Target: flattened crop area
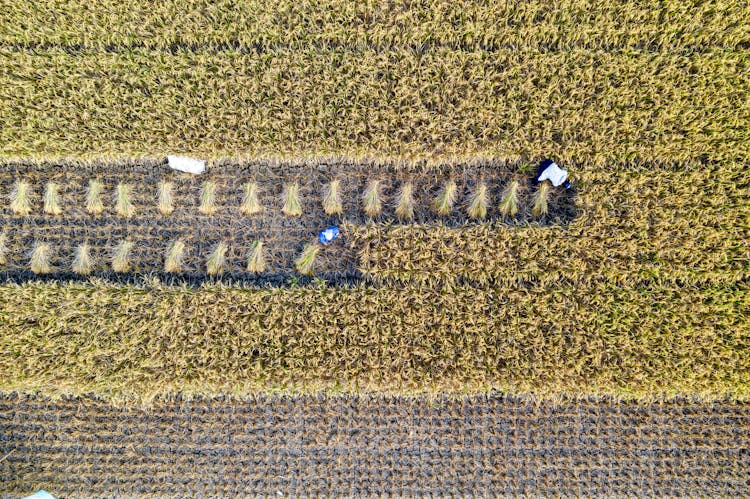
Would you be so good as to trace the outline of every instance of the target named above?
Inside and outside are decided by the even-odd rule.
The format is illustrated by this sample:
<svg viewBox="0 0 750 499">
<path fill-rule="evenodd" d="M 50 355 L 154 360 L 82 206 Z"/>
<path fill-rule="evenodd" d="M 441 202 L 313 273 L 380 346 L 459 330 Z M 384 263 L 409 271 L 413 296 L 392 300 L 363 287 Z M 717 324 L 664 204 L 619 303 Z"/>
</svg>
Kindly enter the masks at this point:
<svg viewBox="0 0 750 499">
<path fill-rule="evenodd" d="M 147 411 L 117 408 L 91 399 L 69 399 L 53 402 L 40 398 L 3 396 L 0 405 L 0 493 L 23 495 L 42 487 L 64 496 L 99 496 L 184 495 L 215 496 L 296 494 L 309 495 L 474 495 L 683 496 L 743 496 L 750 493 L 746 472 L 750 464 L 750 406 L 732 403 L 695 404 L 684 400 L 647 404 L 584 401 L 540 405 L 495 396 L 429 403 L 422 399 L 352 397 L 342 398 L 259 398 L 244 403 L 226 399 L 167 402 Z"/>
</svg>

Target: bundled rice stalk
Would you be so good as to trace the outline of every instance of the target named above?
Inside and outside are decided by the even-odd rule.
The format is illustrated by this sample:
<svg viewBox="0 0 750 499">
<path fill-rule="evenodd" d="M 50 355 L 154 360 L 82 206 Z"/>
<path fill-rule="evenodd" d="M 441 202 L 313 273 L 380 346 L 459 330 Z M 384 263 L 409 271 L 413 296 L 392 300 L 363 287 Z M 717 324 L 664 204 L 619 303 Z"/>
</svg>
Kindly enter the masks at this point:
<svg viewBox="0 0 750 499">
<path fill-rule="evenodd" d="M 262 239 L 253 243 L 250 250 L 247 263 L 247 271 L 254 273 L 264 273 L 267 267 L 264 255 Z"/>
<path fill-rule="evenodd" d="M 58 216 L 62 214 L 62 210 L 59 203 L 58 186 L 55 182 L 48 182 L 46 186 L 43 198 L 43 210 L 46 214 Z"/>
<path fill-rule="evenodd" d="M 363 195 L 362 201 L 365 214 L 370 217 L 375 217 L 381 214 L 382 210 L 382 204 L 380 198 L 380 180 L 373 180 L 367 186 Z"/>
<path fill-rule="evenodd" d="M 131 200 L 131 188 L 129 184 L 121 183 L 117 185 L 115 196 L 115 210 L 118 216 L 127 218 L 132 217 L 136 212 Z"/>
<path fill-rule="evenodd" d="M 73 272 L 82 275 L 87 275 L 91 273 L 93 265 L 93 261 L 90 254 L 90 248 L 87 242 L 77 247 L 74 261 L 73 259 L 72 268 Z"/>
<path fill-rule="evenodd" d="M 164 181 L 159 183 L 158 188 L 158 209 L 163 215 L 168 216 L 172 214 L 174 210 L 173 189 L 173 182 Z"/>
<path fill-rule="evenodd" d="M 199 213 L 206 215 L 213 215 L 217 211 L 216 200 L 216 184 L 211 181 L 206 181 L 203 185 L 201 193 L 199 208 Z"/>
<path fill-rule="evenodd" d="M 339 215 L 344 212 L 340 193 L 340 180 L 333 180 L 327 185 L 322 203 L 324 210 L 327 215 Z"/>
<path fill-rule="evenodd" d="M 499 208 L 500 213 L 504 216 L 509 217 L 515 216 L 518 212 L 518 196 L 519 182 L 516 180 L 512 180 L 508 185 L 503 192 Z"/>
<path fill-rule="evenodd" d="M 445 182 L 443 187 L 433 202 L 433 209 L 436 214 L 443 216 L 449 215 L 455 203 L 457 195 L 457 188 L 456 183 L 452 180 L 450 180 Z"/>
<path fill-rule="evenodd" d="M 226 260 L 226 254 L 228 250 L 228 245 L 224 242 L 220 242 L 208 258 L 206 263 L 207 273 L 209 275 L 219 275 L 223 273 Z"/>
<path fill-rule="evenodd" d="M 51 256 L 51 248 L 49 244 L 41 242 L 36 242 L 30 257 L 30 270 L 36 274 L 48 274 L 52 272 L 51 262 L 50 264 Z"/>
<path fill-rule="evenodd" d="M 16 181 L 10 195 L 10 210 L 16 215 L 26 216 L 30 214 L 31 210 L 31 187 L 29 183 L 25 181 Z"/>
<path fill-rule="evenodd" d="M 402 220 L 412 220 L 414 216 L 413 184 L 410 182 L 405 182 L 401 187 L 397 195 L 397 201 L 395 209 L 395 213 L 398 218 Z"/>
<path fill-rule="evenodd" d="M 112 258 L 112 271 L 120 273 L 127 273 L 130 269 L 130 255 L 135 243 L 128 240 L 122 240 L 117 246 L 114 251 Z"/>
<path fill-rule="evenodd" d="M 479 183 L 470 197 L 467 213 L 470 218 L 480 220 L 484 219 L 486 216 L 489 203 L 488 194 L 488 186 L 484 183 Z"/>
<path fill-rule="evenodd" d="M 300 274 L 308 276 L 313 274 L 315 260 L 320 250 L 320 245 L 316 243 L 313 243 L 306 245 L 301 254 L 295 262 L 295 267 Z"/>
<path fill-rule="evenodd" d="M 181 272 L 183 264 L 184 255 L 186 247 L 185 243 L 181 240 L 178 239 L 171 244 L 168 248 L 165 258 L 164 271 L 168 273 L 176 273 Z"/>
<path fill-rule="evenodd" d="M 294 183 L 292 184 L 287 184 L 284 189 L 283 198 L 283 206 L 282 211 L 285 216 L 302 216 L 302 209 L 299 194 L 299 183 Z"/>
<path fill-rule="evenodd" d="M 244 190 L 244 194 L 240 210 L 242 214 L 249 216 L 259 213 L 261 211 L 262 207 L 259 201 L 258 194 L 258 187 L 255 182 L 245 183 Z"/>
<path fill-rule="evenodd" d="M 549 182 L 545 181 L 538 185 L 539 186 L 536 192 L 535 192 L 532 210 L 532 214 L 536 217 L 540 217 L 544 216 L 548 214 L 548 199 L 550 188 Z"/>
<path fill-rule="evenodd" d="M 103 184 L 97 180 L 91 180 L 90 179 L 86 197 L 86 211 L 93 215 L 99 215 L 104 211 L 104 206 L 101 197 L 103 189 Z"/>
<path fill-rule="evenodd" d="M 8 247 L 7 246 L 7 236 L 6 232 L 0 232 L 0 265 L 5 265 L 7 262 Z"/>
</svg>

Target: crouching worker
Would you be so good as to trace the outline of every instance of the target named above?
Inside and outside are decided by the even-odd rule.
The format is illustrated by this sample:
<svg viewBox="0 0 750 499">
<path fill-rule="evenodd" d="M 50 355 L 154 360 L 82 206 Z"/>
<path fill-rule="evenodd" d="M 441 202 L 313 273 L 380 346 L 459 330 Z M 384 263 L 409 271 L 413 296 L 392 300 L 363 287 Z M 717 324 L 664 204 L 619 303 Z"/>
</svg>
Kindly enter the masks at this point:
<svg viewBox="0 0 750 499">
<path fill-rule="evenodd" d="M 555 162 L 550 159 L 546 159 L 540 164 L 535 181 L 539 183 L 549 180 L 554 187 L 562 186 L 566 189 L 571 188 L 571 183 L 567 180 L 568 176 L 568 172 L 558 166 Z"/>
<path fill-rule="evenodd" d="M 319 232 L 318 237 L 318 241 L 324 246 L 330 243 L 341 236 L 341 233 L 339 228 L 335 226 L 331 226 Z"/>
</svg>

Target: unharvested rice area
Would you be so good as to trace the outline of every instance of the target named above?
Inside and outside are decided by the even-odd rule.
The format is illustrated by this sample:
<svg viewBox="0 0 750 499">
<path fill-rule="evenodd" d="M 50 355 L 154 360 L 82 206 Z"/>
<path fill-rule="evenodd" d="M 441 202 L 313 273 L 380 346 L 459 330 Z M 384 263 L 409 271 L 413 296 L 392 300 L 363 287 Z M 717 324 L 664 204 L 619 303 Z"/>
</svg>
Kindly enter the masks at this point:
<svg viewBox="0 0 750 499">
<path fill-rule="evenodd" d="M 61 497 L 248 496 L 302 495 L 307 496 L 417 495 L 556 496 L 683 496 L 738 497 L 750 495 L 747 473 L 750 462 L 750 406 L 724 402 L 697 404 L 683 399 L 646 405 L 607 401 L 586 401 L 537 404 L 495 396 L 446 401 L 376 397 L 318 398 L 258 398 L 244 403 L 225 398 L 166 402 L 147 411 L 119 408 L 89 398 L 52 401 L 43 398 L 2 395 L 0 405 L 0 496 L 21 497 L 43 488 Z"/>
</svg>

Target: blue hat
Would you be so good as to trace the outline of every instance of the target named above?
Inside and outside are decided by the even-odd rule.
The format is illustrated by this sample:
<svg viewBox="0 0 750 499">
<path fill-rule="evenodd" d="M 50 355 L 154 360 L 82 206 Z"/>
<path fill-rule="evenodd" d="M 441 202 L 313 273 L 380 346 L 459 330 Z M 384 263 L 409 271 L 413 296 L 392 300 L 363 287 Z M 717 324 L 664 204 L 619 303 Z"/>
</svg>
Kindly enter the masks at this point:
<svg viewBox="0 0 750 499">
<path fill-rule="evenodd" d="M 340 229 L 335 226 L 331 226 L 321 231 L 318 236 L 318 239 L 321 244 L 327 244 L 331 242 L 340 236 Z"/>
</svg>

